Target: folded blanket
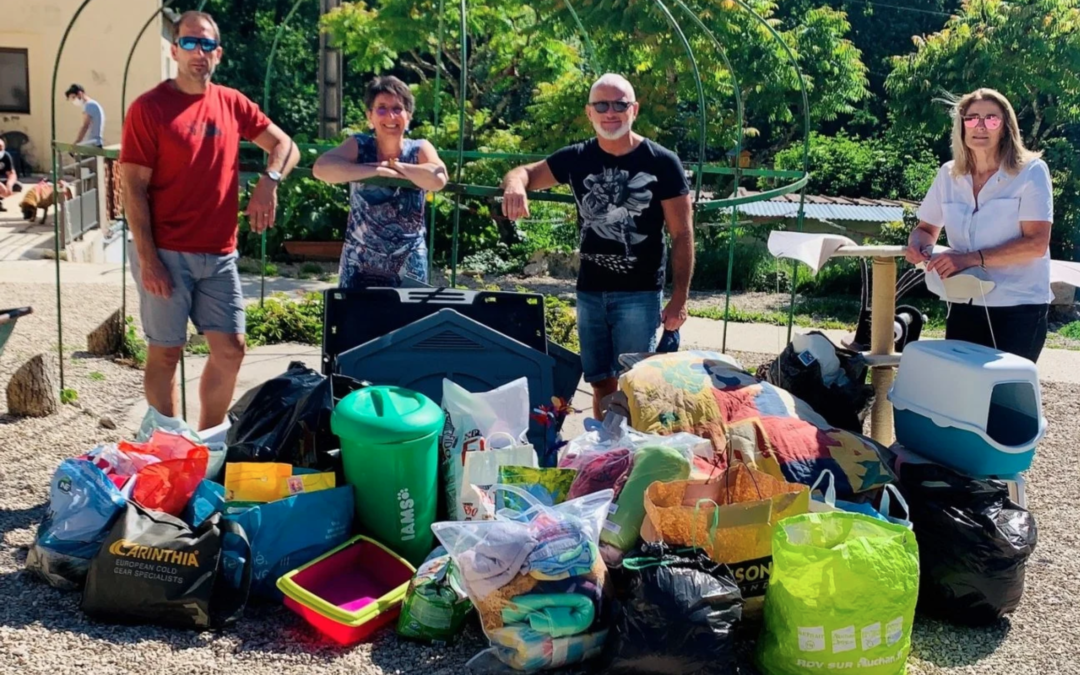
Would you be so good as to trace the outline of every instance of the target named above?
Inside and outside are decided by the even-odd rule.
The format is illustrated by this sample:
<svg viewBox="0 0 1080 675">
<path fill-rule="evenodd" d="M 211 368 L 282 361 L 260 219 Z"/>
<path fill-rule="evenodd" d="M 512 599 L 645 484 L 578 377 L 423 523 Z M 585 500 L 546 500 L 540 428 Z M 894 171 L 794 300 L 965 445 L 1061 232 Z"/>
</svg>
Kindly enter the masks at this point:
<svg viewBox="0 0 1080 675">
<path fill-rule="evenodd" d="M 502 612 L 503 620 L 506 625 L 527 623 L 535 631 L 557 638 L 585 633 L 592 624 L 595 617 L 595 605 L 591 599 L 582 595 L 572 594 L 530 594 L 516 597 Z"/>
<path fill-rule="evenodd" d="M 530 575 L 539 580 L 559 580 L 586 574 L 592 569 L 598 554 L 597 548 L 590 539 L 590 534 L 577 523 L 565 522 L 557 522 L 535 531 L 536 545 L 527 557 L 525 567 Z"/>
<path fill-rule="evenodd" d="M 625 552 L 633 547 L 639 538 L 641 526 L 645 516 L 644 494 L 649 485 L 656 481 L 667 482 L 674 480 L 684 480 L 690 476 L 690 462 L 681 452 L 673 448 L 660 446 L 644 447 L 635 454 L 633 467 L 601 534 L 601 541 Z"/>
<path fill-rule="evenodd" d="M 459 567 L 465 582 L 475 598 L 480 599 L 506 585 L 517 576 L 529 557 L 537 546 L 537 540 L 529 533 L 529 528 L 516 523 L 494 523 L 484 528 L 484 537 L 471 549 L 460 555 Z"/>
<path fill-rule="evenodd" d="M 721 359 L 679 353 L 658 355 L 640 362 L 620 378 L 619 387 L 627 396 L 632 426 L 640 432 L 666 435 L 678 432 L 688 432 L 710 439 L 721 458 L 734 451 L 738 459 L 777 478 L 812 485 L 826 468 L 835 475 L 838 498 L 848 499 L 891 482 L 891 474 L 878 454 L 883 448 L 870 438 L 832 427 L 806 403 Z"/>
<path fill-rule="evenodd" d="M 553 638 L 526 626 L 507 626 L 487 633 L 492 645 L 500 661 L 517 670 L 530 671 L 559 667 L 597 657 L 601 654 L 608 632 L 607 630 L 561 638 Z"/>
</svg>

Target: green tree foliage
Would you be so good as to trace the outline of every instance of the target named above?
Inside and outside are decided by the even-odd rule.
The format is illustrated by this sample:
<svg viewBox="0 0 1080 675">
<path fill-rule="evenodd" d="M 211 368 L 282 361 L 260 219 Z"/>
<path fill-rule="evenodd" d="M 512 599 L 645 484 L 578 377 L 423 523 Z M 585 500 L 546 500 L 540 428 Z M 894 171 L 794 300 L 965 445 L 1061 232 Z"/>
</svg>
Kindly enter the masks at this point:
<svg viewBox="0 0 1080 675">
<path fill-rule="evenodd" d="M 568 143 L 594 135 L 583 111 L 590 83 L 603 72 L 620 72 L 633 82 L 643 109 L 634 129 L 676 150 L 688 165 L 700 159 L 700 101 L 686 50 L 658 3 L 635 0 L 584 0 L 574 5 L 585 31 L 581 32 L 564 4 L 557 0 L 479 0 L 468 4 L 468 54 L 463 64 L 459 44 L 459 4 L 445 3 L 443 41 L 438 42 L 439 4 L 436 0 L 386 0 L 348 3 L 323 18 L 322 26 L 345 54 L 351 71 L 364 78 L 377 73 L 394 73 L 413 84 L 418 106 L 412 136 L 429 138 L 437 147 L 451 152 L 463 132 L 466 149 L 546 154 Z M 842 13 L 829 8 L 807 8 L 786 26 L 776 18 L 778 3 L 773 0 L 749 0 L 748 4 L 781 33 L 781 45 L 761 23 L 730 0 L 690 7 L 724 47 L 738 75 L 747 114 L 744 124 L 748 142 L 769 153 L 797 138 L 802 132 L 799 78 L 787 60 L 784 44 L 793 51 L 804 73 L 813 124 L 853 113 L 855 104 L 867 96 L 865 68 L 846 34 L 849 27 Z M 715 45 L 676 4 L 669 5 L 694 50 L 703 83 L 708 161 L 722 161 L 734 144 L 737 130 L 732 77 Z M 538 205 L 531 223 L 518 227 L 493 219 L 492 203 L 466 200 L 461 229 L 462 257 L 500 244 L 528 254 L 530 241 L 542 241 L 552 225 L 572 219 L 572 211 L 561 205 Z M 462 181 L 495 186 L 512 163 L 486 160 L 467 163 L 462 170 Z M 452 201 L 437 200 L 436 256 L 447 252 Z M 469 76 L 465 96 L 465 129 L 458 123 L 459 75 L 464 67 Z M 438 96 L 439 125 L 433 117 Z"/>
<path fill-rule="evenodd" d="M 531 4 L 518 0 L 485 0 L 469 4 L 469 37 L 466 135 L 470 145 L 524 146 L 541 153 L 555 149 L 574 136 L 592 135 L 582 109 L 590 81 L 602 71 L 624 72 L 634 83 L 643 106 L 638 128 L 642 132 L 672 146 L 697 147 L 699 101 L 687 53 L 656 3 L 622 0 L 584 1 L 576 7 L 590 41 L 584 41 L 563 4 L 549 0 Z M 437 50 L 442 56 L 441 120 L 448 136 L 456 139 L 458 79 L 461 67 L 458 40 L 459 11 L 456 3 L 446 3 L 444 44 L 437 44 L 437 1 L 385 0 L 378 4 L 348 3 L 325 18 L 324 26 L 349 57 L 350 68 L 359 73 L 398 71 L 413 73 L 423 117 L 431 116 Z M 793 127 L 798 131 L 798 80 L 781 46 L 760 23 L 732 2 L 694 9 L 719 40 L 738 71 L 748 113 L 748 130 L 752 135 L 767 127 Z M 866 96 L 864 65 L 845 35 L 849 27 L 842 13 L 826 8 L 809 8 L 790 29 L 771 19 L 804 68 L 814 120 L 827 120 L 852 111 L 854 103 Z M 735 139 L 731 76 L 713 45 L 682 12 L 676 15 L 696 53 L 705 90 L 708 144 L 722 154 Z M 750 0 L 754 9 L 769 20 L 777 10 L 773 0 Z"/>
<path fill-rule="evenodd" d="M 856 116 L 857 124 L 862 127 L 880 129 L 885 121 L 886 104 L 885 95 L 885 80 L 892 68 L 892 57 L 912 52 L 914 38 L 940 30 L 951 14 L 959 9 L 962 0 L 891 0 L 887 2 L 874 0 L 786 0 L 780 3 L 779 14 L 787 20 L 817 7 L 827 7 L 844 13 L 851 27 L 850 38 L 853 44 L 862 54 L 862 62 L 866 65 L 871 96 L 863 102 L 862 108 Z"/>
<path fill-rule="evenodd" d="M 1080 182 L 1076 158 L 1079 139 L 1074 130 L 1080 119 L 1080 11 L 1075 0 L 966 0 L 960 12 L 939 32 L 916 42 L 916 51 L 908 56 L 894 58 L 894 69 L 886 84 L 899 132 L 933 138 L 946 149 L 951 121 L 948 107 L 938 102 L 944 92 L 960 95 L 978 87 L 993 87 L 1007 96 L 1015 107 L 1026 144 L 1032 149 L 1045 151 L 1055 184 L 1055 224 L 1052 235 L 1053 255 L 1073 259 L 1077 256 Z"/>
<path fill-rule="evenodd" d="M 889 136 L 879 138 L 861 139 L 841 132 L 834 136 L 824 136 L 814 132 L 810 139 L 810 156 L 811 176 L 808 192 L 838 196 L 919 200 L 924 196 L 936 174 L 939 164 L 930 149 L 923 143 L 904 142 Z M 776 155 L 775 164 L 777 169 L 799 169 L 802 165 L 802 147 L 797 146 L 783 150 Z"/>
<path fill-rule="evenodd" d="M 277 31 L 294 5 L 295 0 L 208 0 L 204 10 L 214 16 L 222 32 L 223 60 L 215 76 L 216 81 L 240 90 L 261 106 L 263 102 L 264 82 L 268 58 Z M 318 126 L 318 108 L 317 85 L 319 34 L 314 28 L 317 24 L 320 8 L 315 0 L 303 0 L 283 33 L 275 55 L 270 104 L 266 111 L 274 121 L 289 133 L 302 138 L 315 139 Z"/>
</svg>

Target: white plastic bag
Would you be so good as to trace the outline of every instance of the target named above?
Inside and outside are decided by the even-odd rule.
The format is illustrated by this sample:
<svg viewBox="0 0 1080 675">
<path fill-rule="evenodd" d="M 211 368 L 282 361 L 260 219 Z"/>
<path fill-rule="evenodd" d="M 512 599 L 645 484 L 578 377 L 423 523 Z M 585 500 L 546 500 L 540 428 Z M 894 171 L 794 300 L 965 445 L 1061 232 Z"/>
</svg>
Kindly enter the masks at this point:
<svg viewBox="0 0 1080 675">
<path fill-rule="evenodd" d="M 453 558 L 466 592 L 478 611 L 491 647 L 469 661 L 468 668 L 490 672 L 520 671 L 531 672 L 573 664 L 599 656 L 609 629 L 602 621 L 606 570 L 598 546 L 601 528 L 613 499 L 613 491 L 608 489 L 551 507 L 543 505 L 526 491 L 513 486 L 498 485 L 495 490 L 513 493 L 530 506 L 525 511 L 499 510 L 494 520 L 433 523 L 432 530 Z M 540 590 L 539 584 L 555 583 L 557 587 Z M 552 618 L 555 614 L 563 618 L 556 626 Z"/>
<path fill-rule="evenodd" d="M 182 418 L 163 415 L 152 406 L 149 406 L 135 439 L 138 442 L 148 442 L 156 429 L 184 436 L 198 444 L 203 444 L 203 440 L 197 432 Z"/>
<path fill-rule="evenodd" d="M 500 432 L 486 438 L 486 449 L 466 452 L 462 480 L 462 484 L 457 505 L 456 520 L 491 520 L 494 516 L 494 496 L 492 489 L 499 481 L 499 468 L 503 466 L 521 466 L 533 468 L 539 468 L 537 457 L 533 445 L 516 443 L 509 434 Z M 509 439 L 510 444 L 502 447 L 494 447 L 498 438 Z"/>
<path fill-rule="evenodd" d="M 446 419 L 443 433 L 440 439 L 440 459 L 446 493 L 446 503 L 451 514 L 460 519 L 464 516 L 457 514 L 463 484 L 462 480 L 466 453 L 483 449 L 487 438 L 499 433 L 508 434 L 517 444 L 525 445 L 529 422 L 529 399 L 527 379 L 523 377 L 491 391 L 482 393 L 472 393 L 448 379 L 444 379 L 442 405 Z"/>
</svg>

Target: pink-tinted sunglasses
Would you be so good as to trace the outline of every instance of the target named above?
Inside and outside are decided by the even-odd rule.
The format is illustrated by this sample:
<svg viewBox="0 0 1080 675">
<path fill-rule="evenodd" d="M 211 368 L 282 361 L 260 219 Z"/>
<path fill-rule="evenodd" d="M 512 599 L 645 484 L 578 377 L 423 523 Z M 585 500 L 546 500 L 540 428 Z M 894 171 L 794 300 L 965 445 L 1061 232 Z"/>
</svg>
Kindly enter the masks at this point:
<svg viewBox="0 0 1080 675">
<path fill-rule="evenodd" d="M 963 122 L 965 127 L 971 129 L 975 128 L 979 125 L 980 121 L 984 122 L 985 126 L 988 130 L 995 130 L 1001 127 L 1003 121 L 1001 117 L 995 114 L 983 116 L 972 114 L 963 116 Z"/>
</svg>

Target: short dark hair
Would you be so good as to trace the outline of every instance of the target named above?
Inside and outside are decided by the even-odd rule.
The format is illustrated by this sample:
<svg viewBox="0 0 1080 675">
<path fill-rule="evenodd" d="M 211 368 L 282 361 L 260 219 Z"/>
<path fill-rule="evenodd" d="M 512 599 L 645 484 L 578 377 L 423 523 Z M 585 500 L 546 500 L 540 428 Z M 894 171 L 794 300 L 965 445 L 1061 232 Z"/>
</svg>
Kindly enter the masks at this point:
<svg viewBox="0 0 1080 675">
<path fill-rule="evenodd" d="M 69 97 L 85 93 L 85 89 L 81 85 L 72 83 L 65 93 L 65 97 Z"/>
<path fill-rule="evenodd" d="M 367 87 L 364 98 L 365 107 L 369 110 L 373 108 L 376 97 L 383 93 L 395 96 L 401 100 L 406 111 L 412 116 L 415 108 L 415 100 L 411 91 L 405 83 L 395 76 L 381 76 L 375 78 Z"/>
<path fill-rule="evenodd" d="M 198 20 L 206 21 L 211 27 L 214 34 L 214 38 L 220 42 L 221 37 L 219 28 L 212 16 L 204 12 L 194 10 L 190 10 L 182 13 L 171 26 L 171 35 L 174 42 L 179 38 L 181 26 L 186 22 Z"/>
</svg>

